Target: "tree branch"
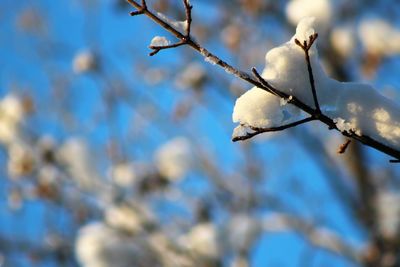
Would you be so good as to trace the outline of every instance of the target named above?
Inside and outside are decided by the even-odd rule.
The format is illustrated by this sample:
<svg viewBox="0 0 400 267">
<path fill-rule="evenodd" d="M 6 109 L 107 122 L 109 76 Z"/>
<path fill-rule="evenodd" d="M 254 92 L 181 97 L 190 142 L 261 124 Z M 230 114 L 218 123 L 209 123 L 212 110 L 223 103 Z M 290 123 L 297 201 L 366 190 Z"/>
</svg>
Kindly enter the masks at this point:
<svg viewBox="0 0 400 267">
<path fill-rule="evenodd" d="M 187 45 L 189 43 L 191 31 L 192 16 L 191 11 L 193 7 L 188 0 L 183 0 L 184 8 L 185 6 L 186 22 L 185 33 L 183 36 L 175 34 L 175 35 L 180 41 L 173 44 L 167 45 L 158 46 L 150 45 L 149 48 L 153 50 L 149 55 L 152 56 L 156 55 L 159 51 L 167 49 L 175 48 L 183 45 Z M 134 6 L 138 10 L 130 13 L 131 16 L 140 15 L 144 14 L 147 15 L 152 14 L 147 7 L 146 0 L 142 0 L 142 4 L 140 5 L 134 1 L 127 0 L 127 2 Z M 170 24 L 169 23 L 160 19 L 166 25 Z M 173 27 L 170 25 L 171 29 Z M 175 32 L 179 33 L 178 31 Z"/>
<path fill-rule="evenodd" d="M 318 120 L 327 125 L 330 130 L 334 129 L 340 132 L 345 136 L 354 139 L 387 155 L 392 157 L 396 160 L 400 161 L 400 151 L 391 147 L 363 134 L 359 135 L 352 131 L 348 132 L 341 132 L 337 127 L 334 121 L 326 115 L 315 113 L 319 110 L 310 107 L 298 99 L 278 90 L 269 84 L 267 85 L 252 77 L 247 73 L 239 70 L 235 68 L 215 55 L 199 44 L 191 38 L 180 32 L 167 22 L 165 21 L 147 8 L 143 8 L 143 0 L 141 6 L 136 0 L 125 0 L 143 14 L 147 16 L 162 27 L 177 37 L 178 39 L 182 40 L 189 46 L 203 55 L 207 60 L 221 67 L 227 72 L 232 74 L 238 78 L 243 80 L 270 93 L 273 92 L 284 99 L 290 99 L 290 103 L 312 116 L 316 116 Z M 308 45 L 313 43 L 309 42 Z"/>
<path fill-rule="evenodd" d="M 233 142 L 246 140 L 251 138 L 259 134 L 269 132 L 283 131 L 283 130 L 287 129 L 306 123 L 315 120 L 317 120 L 313 117 L 309 117 L 295 122 L 279 126 L 266 128 L 261 128 L 249 126 L 247 127 L 256 132 L 248 133 L 243 136 L 239 136 L 232 139 Z"/>
</svg>

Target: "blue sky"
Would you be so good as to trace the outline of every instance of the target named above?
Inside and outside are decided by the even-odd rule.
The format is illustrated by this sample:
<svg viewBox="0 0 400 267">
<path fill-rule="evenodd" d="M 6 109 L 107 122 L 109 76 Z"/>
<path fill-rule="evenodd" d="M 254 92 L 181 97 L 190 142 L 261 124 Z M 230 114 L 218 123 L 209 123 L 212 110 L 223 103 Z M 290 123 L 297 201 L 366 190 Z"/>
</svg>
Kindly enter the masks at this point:
<svg viewBox="0 0 400 267">
<path fill-rule="evenodd" d="M 205 147 L 215 158 L 220 169 L 231 174 L 244 166 L 243 148 L 241 144 L 231 142 L 230 135 L 234 126 L 230 119 L 235 98 L 221 97 L 215 84 L 208 85 L 200 106 L 196 106 L 186 120 L 176 122 L 170 119 L 176 104 L 192 97 L 192 92 L 176 90 L 174 83 L 167 79 L 156 86 L 150 86 L 144 83 L 140 68 L 162 68 L 172 75 L 188 57 L 205 65 L 212 80 L 224 75 L 228 80 L 233 78 L 209 65 L 195 52 L 185 47 L 174 50 L 162 51 L 153 58 L 148 58 L 148 45 L 153 36 L 166 34 L 163 30 L 144 17 L 129 17 L 130 8 L 117 10 L 112 0 L 98 1 L 98 5 L 85 7 L 79 0 L 57 1 L 44 0 L 36 1 L 16 1 L 7 0 L 0 3 L 0 96 L 12 91 L 33 96 L 37 112 L 30 118 L 27 126 L 37 135 L 50 135 L 60 142 L 70 135 L 82 136 L 98 153 L 110 137 L 115 137 L 123 144 L 128 157 L 143 160 L 151 160 L 155 149 L 170 138 L 182 135 Z M 251 148 L 268 176 L 260 186 L 264 191 L 278 193 L 294 213 L 313 220 L 317 218 L 350 241 L 359 244 L 365 237 L 330 188 L 327 176 L 314 159 L 315 155 L 308 153 L 302 144 L 295 140 L 302 130 L 311 130 L 302 126 L 298 130 L 259 140 L 254 143 Z M 0 175 L 4 186 L 0 188 L 0 232 L 11 237 L 21 236 L 35 242 L 41 242 L 49 224 L 61 228 L 70 226 L 66 212 L 39 201 L 28 201 L 22 210 L 16 213 L 8 210 L 5 195 L 9 186 L 3 169 Z M 302 238 L 290 232 L 262 236 L 252 252 L 252 266 L 302 266 L 300 262 L 309 249 Z M 73 73 L 71 66 L 74 54 L 85 49 L 92 49 L 101 55 L 101 72 L 79 76 Z M 116 84 L 122 83 L 128 87 L 133 99 L 139 102 L 133 108 L 122 101 L 118 103 L 109 117 L 105 115 L 104 94 L 108 83 Z M 140 117 L 138 109 L 147 102 L 155 103 L 161 109 L 154 115 L 160 119 L 143 128 L 144 134 L 136 139 L 129 139 L 132 123 Z M 390 86 L 394 88 L 400 87 L 398 76 L 400 61 L 398 57 L 384 63 L 373 83 L 379 87 Z M 17 28 L 21 13 L 36 9 L 43 24 L 43 32 L 29 32 Z M 349 263 L 323 251 L 318 251 L 313 255 L 311 266 L 354 266 Z M 194 23 L 204 15 L 211 23 L 219 17 L 211 2 L 194 1 Z M 204 174 L 194 172 L 181 187 L 204 191 Z M 273 19 L 265 20 L 265 31 L 275 36 L 277 43 L 285 41 L 287 34 L 280 32 Z M 218 42 L 207 42 L 209 47 L 234 64 L 239 64 L 235 56 L 222 48 Z M 387 161 L 386 157 L 368 150 L 368 164 L 379 169 L 380 164 Z M 61 123 L 62 117 L 72 115 L 73 121 L 70 126 Z M 323 127 L 312 125 L 317 133 L 327 131 Z M 299 185 L 298 195 L 293 194 L 292 188 L 293 184 Z M 44 221 L 46 211 L 52 213 L 48 222 Z M 0 163 L 5 166 L 5 158 L 2 154 Z M 19 266 L 30 266 L 26 261 Z M 104 166 L 98 168 L 104 171 Z"/>
</svg>

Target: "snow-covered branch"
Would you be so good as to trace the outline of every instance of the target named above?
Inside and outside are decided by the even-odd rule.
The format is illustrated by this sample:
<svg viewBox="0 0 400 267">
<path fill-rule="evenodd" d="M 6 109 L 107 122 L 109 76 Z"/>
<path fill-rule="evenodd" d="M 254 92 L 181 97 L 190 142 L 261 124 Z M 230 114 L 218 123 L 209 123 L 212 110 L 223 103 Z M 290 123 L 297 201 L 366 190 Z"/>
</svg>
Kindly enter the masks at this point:
<svg viewBox="0 0 400 267">
<path fill-rule="evenodd" d="M 190 37 L 191 7 L 188 1 L 184 1 L 187 19 L 187 29 L 183 34 L 175 26 L 147 8 L 144 0 L 141 4 L 133 0 L 126 1 L 138 10 L 132 14 L 144 14 L 178 38 L 179 42 L 173 45 L 166 45 L 165 49 L 181 46 L 181 43 L 189 46 L 202 54 L 208 62 L 218 65 L 237 77 L 255 86 L 253 89 L 244 94 L 241 98 L 249 97 L 252 90 L 266 91 L 273 94 L 267 96 L 257 93 L 259 100 L 251 104 L 252 108 L 243 114 L 233 114 L 234 121 L 249 127 L 264 128 L 279 127 L 296 122 L 301 111 L 327 125 L 329 129 L 334 129 L 349 137 L 390 156 L 396 161 L 400 160 L 400 122 L 396 120 L 400 112 L 398 106 L 378 93 L 368 85 L 355 83 L 341 83 L 326 76 L 319 62 L 317 49 L 313 45 L 317 36 L 314 30 L 314 22 L 311 18 L 300 21 L 295 36 L 288 42 L 268 52 L 266 56 L 267 66 L 261 77 L 267 82 L 262 82 L 257 78 L 237 69 L 210 52 Z M 260 115 L 258 124 L 247 123 L 246 118 L 256 119 L 254 112 Z M 304 53 L 306 57 L 308 76 L 300 66 L 304 64 Z M 291 105 L 287 107 L 281 107 L 279 97 Z M 161 47 L 155 46 L 155 53 Z M 310 86 L 313 94 L 308 94 Z M 267 113 L 263 112 L 262 108 L 267 108 Z M 250 98 L 254 99 L 254 92 Z M 282 115 L 288 113 L 289 117 Z M 259 101 L 266 101 L 264 104 Z"/>
</svg>

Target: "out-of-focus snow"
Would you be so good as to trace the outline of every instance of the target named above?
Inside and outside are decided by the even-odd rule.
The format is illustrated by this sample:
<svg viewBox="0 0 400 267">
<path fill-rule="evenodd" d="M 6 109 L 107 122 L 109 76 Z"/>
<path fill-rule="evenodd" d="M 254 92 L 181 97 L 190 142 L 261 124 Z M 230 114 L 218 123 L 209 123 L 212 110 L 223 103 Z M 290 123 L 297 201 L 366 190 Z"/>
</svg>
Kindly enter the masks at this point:
<svg viewBox="0 0 400 267">
<path fill-rule="evenodd" d="M 155 156 L 155 160 L 156 166 L 160 173 L 166 178 L 172 181 L 177 180 L 181 178 L 186 174 L 193 164 L 193 151 L 190 142 L 186 138 L 182 137 L 177 137 L 164 144 L 156 151 Z"/>
<path fill-rule="evenodd" d="M 184 243 L 187 248 L 195 255 L 209 259 L 217 259 L 219 255 L 219 248 L 218 243 L 217 230 L 213 223 L 206 222 L 205 223 L 201 223 L 195 226 L 182 238 L 181 242 Z"/>
<path fill-rule="evenodd" d="M 334 12 L 333 7 L 331 0 L 293 0 L 287 3 L 286 10 L 286 15 L 288 19 L 293 25 L 297 25 L 303 18 L 308 17 L 316 17 L 318 24 L 318 29 L 317 27 L 318 32 L 322 32 L 326 30 L 330 26 L 333 16 Z"/>
<path fill-rule="evenodd" d="M 21 124 L 25 116 L 25 111 L 22 102 L 20 98 L 13 94 L 7 94 L 4 98 L 0 100 L 0 142 L 4 144 L 9 144 L 17 139 L 18 139 L 19 133 L 20 124 Z"/>
<path fill-rule="evenodd" d="M 98 64 L 96 56 L 92 51 L 88 50 L 84 50 L 79 52 L 74 57 L 72 66 L 73 70 L 76 74 L 79 74 L 94 70 L 97 66 Z"/>
<path fill-rule="evenodd" d="M 356 34 L 355 30 L 351 27 L 347 25 L 343 25 L 333 28 L 330 37 L 330 41 L 333 48 L 339 55 L 345 58 L 350 56 L 353 52 L 356 47 Z"/>
<path fill-rule="evenodd" d="M 248 215 L 239 213 L 234 215 L 229 222 L 227 229 L 227 239 L 229 242 L 229 246 L 236 252 L 241 252 L 245 251 L 251 247 L 256 240 L 261 231 L 261 227 L 258 221 L 254 218 Z"/>
<path fill-rule="evenodd" d="M 397 192 L 383 191 L 379 191 L 375 200 L 375 206 L 377 210 L 378 218 L 378 227 L 381 234 L 387 238 L 394 238 L 398 235 L 399 231 L 400 223 L 400 205 L 399 207 L 400 199 L 400 194 Z"/>
<path fill-rule="evenodd" d="M 367 52 L 372 54 L 383 55 L 391 55 L 400 53 L 400 30 L 396 28 L 390 24 L 386 21 L 381 19 L 366 19 L 361 22 L 358 28 L 358 34 L 362 44 Z"/>
<path fill-rule="evenodd" d="M 193 62 L 186 66 L 177 76 L 175 82 L 176 86 L 180 89 L 194 88 L 196 89 L 201 87 L 202 86 L 206 79 L 206 71 L 203 65 L 197 62 Z"/>
<path fill-rule="evenodd" d="M 83 139 L 75 137 L 71 137 L 62 144 L 57 154 L 59 160 L 63 163 L 70 174 L 80 188 L 91 191 L 99 188 L 97 188 L 101 181 L 92 161 L 93 158 L 90 155 L 87 144 Z"/>
<path fill-rule="evenodd" d="M 140 248 L 140 246 L 134 242 L 134 237 L 128 235 L 100 222 L 95 222 L 81 228 L 79 231 L 75 246 L 78 262 L 84 267 L 116 267 L 139 266 L 144 266 L 139 262 L 143 262 L 143 260 L 145 248 Z"/>
</svg>

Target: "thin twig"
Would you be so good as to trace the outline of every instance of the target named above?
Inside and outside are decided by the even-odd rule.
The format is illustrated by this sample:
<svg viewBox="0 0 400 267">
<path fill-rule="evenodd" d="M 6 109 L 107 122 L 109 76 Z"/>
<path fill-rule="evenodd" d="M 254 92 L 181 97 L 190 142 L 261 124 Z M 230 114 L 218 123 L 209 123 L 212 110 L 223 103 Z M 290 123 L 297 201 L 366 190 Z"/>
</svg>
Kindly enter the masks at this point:
<svg viewBox="0 0 400 267">
<path fill-rule="evenodd" d="M 184 45 L 186 45 L 186 43 L 182 41 L 178 42 L 173 44 L 160 46 L 156 46 L 150 45 L 149 48 L 153 50 L 151 53 L 149 53 L 150 56 L 154 56 L 156 54 L 160 51 L 164 49 L 176 48 L 177 47 Z"/>
<path fill-rule="evenodd" d="M 268 86 L 253 78 L 247 73 L 237 69 L 209 51 L 193 40 L 180 32 L 167 22 L 146 8 L 147 9 L 143 9 L 143 14 L 147 16 L 155 22 L 181 40 L 187 40 L 186 44 L 203 55 L 205 57 L 221 67 L 226 71 L 243 80 L 261 89 L 271 93 L 272 90 L 275 94 L 282 95 L 284 99 L 288 99 L 290 96 L 278 90 L 270 85 Z M 291 104 L 302 110 L 312 116 L 318 117 L 318 120 L 327 125 L 330 130 L 334 129 L 341 132 L 344 136 L 357 140 L 365 145 L 373 148 L 392 157 L 396 160 L 400 162 L 400 151 L 365 135 L 358 135 L 353 132 L 342 132 L 337 127 L 335 121 L 324 114 L 316 114 L 316 108 L 314 109 L 293 96 L 290 101 Z M 125 0 L 139 11 L 143 7 L 136 0 Z"/>
<path fill-rule="evenodd" d="M 312 34 L 314 35 L 309 36 L 309 41 L 304 40 L 302 45 L 301 42 L 297 39 L 295 39 L 295 44 L 302 48 L 305 53 L 305 55 L 309 77 L 312 93 L 315 107 L 316 111 L 317 114 L 321 114 L 321 112 L 317 96 L 316 90 L 314 77 L 310 59 L 309 52 L 314 42 L 318 37 L 317 33 Z"/>
<path fill-rule="evenodd" d="M 141 6 L 135 8 L 137 8 L 137 11 L 134 11 L 130 12 L 130 15 L 133 16 L 140 15 L 145 13 L 145 10 L 147 10 L 147 4 L 145 0 L 142 0 L 141 4 L 142 2 Z"/>
<path fill-rule="evenodd" d="M 269 132 L 274 132 L 281 131 L 306 123 L 315 120 L 317 120 L 313 117 L 309 117 L 295 122 L 279 126 L 266 128 L 263 128 L 248 126 L 250 129 L 254 131 L 243 136 L 239 136 L 232 139 L 233 142 L 246 140 L 251 138 L 259 134 Z"/>
</svg>

